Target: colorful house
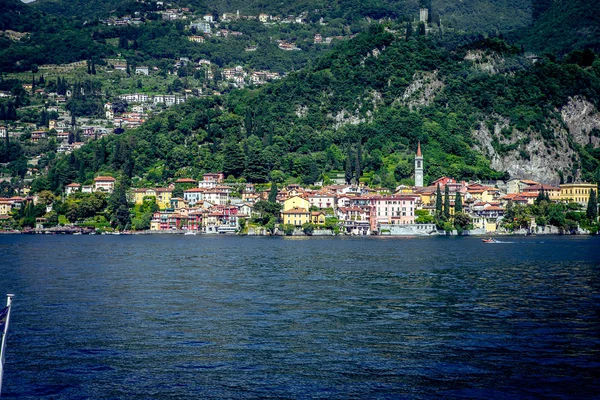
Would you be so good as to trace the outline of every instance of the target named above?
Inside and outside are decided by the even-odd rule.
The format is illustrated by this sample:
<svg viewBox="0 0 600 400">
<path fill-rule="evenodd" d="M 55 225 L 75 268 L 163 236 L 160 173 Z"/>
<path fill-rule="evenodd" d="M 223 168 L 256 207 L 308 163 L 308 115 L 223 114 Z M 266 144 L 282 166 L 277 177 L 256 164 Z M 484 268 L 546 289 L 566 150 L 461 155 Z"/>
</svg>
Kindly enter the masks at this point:
<svg viewBox="0 0 600 400">
<path fill-rule="evenodd" d="M 293 207 L 293 208 L 283 211 L 282 214 L 283 223 L 293 225 L 300 228 L 303 224 L 310 222 L 311 218 L 311 213 L 305 208 L 297 207 Z"/>
<path fill-rule="evenodd" d="M 560 200 L 567 202 L 575 202 L 581 205 L 586 206 L 589 200 L 589 196 L 592 189 L 598 192 L 598 185 L 590 183 L 570 183 L 568 184 L 560 184 Z"/>
<path fill-rule="evenodd" d="M 301 209 L 308 210 L 310 207 L 310 202 L 306 199 L 302 197 L 298 196 L 292 196 L 285 200 L 283 204 L 283 211 L 286 211 L 294 209 Z M 304 222 L 308 222 L 308 219 L 307 221 Z"/>
</svg>

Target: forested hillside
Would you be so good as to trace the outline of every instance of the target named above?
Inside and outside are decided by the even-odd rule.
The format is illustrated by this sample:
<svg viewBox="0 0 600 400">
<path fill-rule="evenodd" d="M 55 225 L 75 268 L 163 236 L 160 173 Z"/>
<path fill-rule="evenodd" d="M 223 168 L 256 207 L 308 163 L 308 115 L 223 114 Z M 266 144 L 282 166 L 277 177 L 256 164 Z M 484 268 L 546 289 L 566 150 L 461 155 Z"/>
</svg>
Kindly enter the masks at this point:
<svg viewBox="0 0 600 400">
<path fill-rule="evenodd" d="M 513 31 L 510 36 L 524 45 L 528 51 L 545 52 L 561 55 L 572 50 L 590 48 L 598 52 L 600 51 L 600 2 L 585 0 L 534 0 L 533 24 L 525 29 Z"/>
<path fill-rule="evenodd" d="M 354 22 L 367 18 L 378 20 L 383 18 L 398 19 L 412 19 L 417 15 L 420 7 L 428 7 L 431 11 L 430 21 L 436 24 L 441 20 L 446 27 L 466 31 L 489 32 L 506 32 L 530 25 L 532 8 L 531 0 L 469 0 L 453 1 L 431 0 L 306 0 L 285 2 L 262 0 L 219 0 L 215 1 L 197 0 L 177 0 L 168 2 L 175 7 L 191 7 L 198 11 L 221 15 L 225 13 L 234 13 L 239 10 L 243 14 L 257 14 L 262 12 L 281 16 L 294 15 L 306 12 L 308 20 L 315 22 L 323 18 L 324 22 L 344 21 L 348 26 Z M 101 2 L 91 2 L 84 0 L 37 0 L 32 6 L 47 13 L 81 19 L 101 18 L 113 13 L 122 14 L 143 11 L 157 3 L 153 1 L 139 2 L 128 0 L 113 0 Z"/>
<path fill-rule="evenodd" d="M 417 143 L 421 141 L 425 159 L 426 183 L 445 174 L 460 179 L 493 179 L 526 174 L 546 182 L 581 180 L 596 181 L 600 175 L 599 130 L 592 124 L 581 128 L 567 111 L 582 104 L 591 109 L 597 108 L 600 97 L 600 62 L 592 52 L 577 52 L 558 60 L 547 58 L 532 60 L 524 57 L 519 49 L 496 38 L 480 39 L 470 36 L 425 37 L 394 34 L 375 24 L 370 30 L 343 44 L 308 67 L 280 81 L 257 89 L 233 91 L 226 96 L 198 99 L 165 111 L 136 130 L 96 141 L 54 163 L 47 178 L 38 178 L 33 187 L 56 190 L 73 181 L 87 182 L 97 173 L 121 173 L 138 186 L 161 184 L 176 176 L 198 177 L 205 171 L 223 170 L 227 175 L 253 182 L 293 180 L 309 184 L 329 176 L 334 171 L 344 171 L 347 178 L 360 178 L 375 186 L 393 187 L 399 183 L 411 183 L 413 159 Z"/>
</svg>

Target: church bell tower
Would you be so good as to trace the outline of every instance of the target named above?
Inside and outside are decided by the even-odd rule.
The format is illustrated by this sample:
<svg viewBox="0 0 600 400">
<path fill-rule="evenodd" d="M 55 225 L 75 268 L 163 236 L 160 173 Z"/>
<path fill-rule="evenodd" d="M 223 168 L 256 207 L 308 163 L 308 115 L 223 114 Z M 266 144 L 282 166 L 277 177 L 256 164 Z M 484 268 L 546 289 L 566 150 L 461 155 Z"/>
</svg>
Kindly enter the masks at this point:
<svg viewBox="0 0 600 400">
<path fill-rule="evenodd" d="M 418 146 L 417 151 L 415 158 L 415 187 L 419 188 L 423 187 L 423 155 L 422 157 L 420 142 L 418 142 Z"/>
</svg>

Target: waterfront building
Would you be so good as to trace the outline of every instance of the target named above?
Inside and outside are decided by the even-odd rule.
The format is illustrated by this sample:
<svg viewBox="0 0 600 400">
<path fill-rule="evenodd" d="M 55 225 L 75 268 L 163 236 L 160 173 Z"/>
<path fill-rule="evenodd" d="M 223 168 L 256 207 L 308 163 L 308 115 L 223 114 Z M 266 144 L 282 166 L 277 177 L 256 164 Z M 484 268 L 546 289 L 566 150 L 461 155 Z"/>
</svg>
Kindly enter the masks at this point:
<svg viewBox="0 0 600 400">
<path fill-rule="evenodd" d="M 589 200 L 590 190 L 598 191 L 598 185 L 590 183 L 569 183 L 567 184 L 560 184 L 560 200 L 566 202 L 574 202 L 578 203 L 583 206 L 586 206 Z"/>
<path fill-rule="evenodd" d="M 305 208 L 295 206 L 289 209 L 283 211 L 282 214 L 283 223 L 293 225 L 297 227 L 301 227 L 305 223 L 310 222 L 311 213 Z"/>
<path fill-rule="evenodd" d="M 308 210 L 310 207 L 310 202 L 306 199 L 297 195 L 290 197 L 284 201 L 283 206 L 283 211 L 286 211 L 294 209 L 301 209 Z"/>
</svg>

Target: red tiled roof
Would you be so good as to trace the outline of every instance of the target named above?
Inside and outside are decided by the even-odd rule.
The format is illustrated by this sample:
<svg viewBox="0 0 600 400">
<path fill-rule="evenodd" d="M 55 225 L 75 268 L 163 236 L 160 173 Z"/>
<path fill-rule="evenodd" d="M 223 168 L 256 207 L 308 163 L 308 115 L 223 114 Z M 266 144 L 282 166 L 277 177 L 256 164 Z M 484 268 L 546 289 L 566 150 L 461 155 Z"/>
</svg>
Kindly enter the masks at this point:
<svg viewBox="0 0 600 400">
<path fill-rule="evenodd" d="M 95 178 L 94 177 L 94 181 L 105 181 L 112 182 L 116 181 L 116 179 L 110 176 L 99 176 Z"/>
<path fill-rule="evenodd" d="M 282 212 L 282 214 L 299 213 L 304 213 L 308 214 L 310 212 L 304 208 L 300 208 L 296 207 L 292 209 Z"/>
<path fill-rule="evenodd" d="M 195 180 L 191 178 L 180 178 L 176 180 L 175 183 L 196 183 L 196 180 Z"/>
</svg>

